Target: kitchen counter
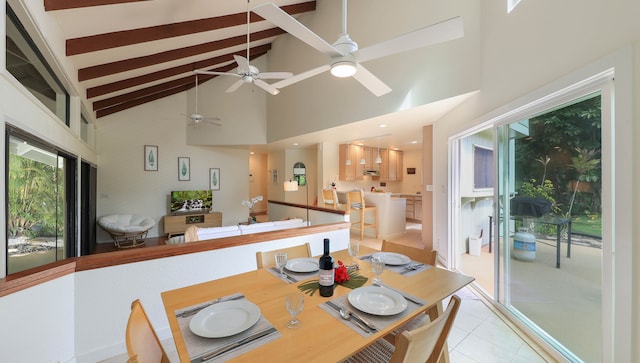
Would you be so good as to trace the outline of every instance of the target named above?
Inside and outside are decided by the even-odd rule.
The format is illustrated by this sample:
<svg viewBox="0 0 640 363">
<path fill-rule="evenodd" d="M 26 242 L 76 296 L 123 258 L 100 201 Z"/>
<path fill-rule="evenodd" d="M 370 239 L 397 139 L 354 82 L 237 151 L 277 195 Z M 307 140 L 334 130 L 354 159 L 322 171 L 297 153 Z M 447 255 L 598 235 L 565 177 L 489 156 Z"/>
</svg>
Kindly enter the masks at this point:
<svg viewBox="0 0 640 363">
<path fill-rule="evenodd" d="M 364 192 L 365 205 L 372 206 L 376 206 L 378 211 L 378 237 L 381 239 L 390 239 L 402 236 L 406 231 L 405 227 L 406 225 L 405 217 L 406 211 L 406 198 L 395 197 L 396 194 L 388 192 Z M 347 204 L 346 191 L 337 191 L 338 199 L 341 204 Z M 364 234 L 368 237 L 375 238 L 373 229 L 366 229 Z M 367 215 L 366 219 L 374 217 Z"/>
</svg>

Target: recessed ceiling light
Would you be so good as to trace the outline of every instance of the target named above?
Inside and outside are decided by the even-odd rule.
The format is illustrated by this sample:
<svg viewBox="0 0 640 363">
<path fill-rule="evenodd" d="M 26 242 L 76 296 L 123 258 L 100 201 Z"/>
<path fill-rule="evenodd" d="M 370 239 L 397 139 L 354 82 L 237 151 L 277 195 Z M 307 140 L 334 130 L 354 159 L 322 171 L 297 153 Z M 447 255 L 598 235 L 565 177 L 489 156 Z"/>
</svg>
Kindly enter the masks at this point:
<svg viewBox="0 0 640 363">
<path fill-rule="evenodd" d="M 297 146 L 300 144 L 298 143 L 293 143 L 293 146 Z"/>
<path fill-rule="evenodd" d="M 411 144 L 416 144 L 419 142 L 417 141 L 411 141 Z"/>
<path fill-rule="evenodd" d="M 385 124 L 380 124 L 379 127 L 381 128 L 385 128 L 388 126 Z"/>
<path fill-rule="evenodd" d="M 256 153 L 252 151 L 251 150 L 250 155 L 254 155 Z"/>
</svg>

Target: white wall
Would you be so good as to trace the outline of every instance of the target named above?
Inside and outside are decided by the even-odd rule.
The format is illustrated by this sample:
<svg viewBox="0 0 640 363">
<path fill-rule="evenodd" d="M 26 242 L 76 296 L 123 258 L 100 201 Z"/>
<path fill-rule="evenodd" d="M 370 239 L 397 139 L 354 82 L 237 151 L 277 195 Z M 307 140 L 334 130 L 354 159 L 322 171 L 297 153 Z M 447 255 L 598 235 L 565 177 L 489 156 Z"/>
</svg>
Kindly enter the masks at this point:
<svg viewBox="0 0 640 363">
<path fill-rule="evenodd" d="M 168 214 L 169 193 L 173 190 L 196 190 L 209 188 L 209 168 L 220 168 L 220 191 L 213 191 L 213 210 L 223 213 L 223 225 L 231 225 L 246 220 L 249 212 L 240 202 L 249 198 L 249 154 L 248 149 L 186 145 L 187 122 L 182 115 L 187 96 L 183 93 L 137 107 L 103 118 L 96 132 L 99 163 L 98 168 L 97 216 L 119 213 L 139 214 L 151 216 L 158 223 L 149 233 L 150 237 L 164 234 L 162 226 L 164 216 Z M 158 171 L 144 171 L 143 154 L 144 145 L 158 145 Z M 190 181 L 178 181 L 178 157 L 190 157 Z M 98 229 L 98 241 L 110 241 L 110 237 L 102 230 Z"/>
<path fill-rule="evenodd" d="M 636 123 L 637 102 L 632 99 L 638 83 L 636 74 L 638 67 L 637 57 L 639 53 L 636 41 L 640 38 L 640 25 L 635 18 L 640 10 L 640 4 L 632 1 L 602 1 L 598 0 L 557 2 L 549 0 L 537 1 L 523 1 L 511 14 L 507 14 L 504 2 L 483 2 L 482 11 L 483 24 L 482 81 L 481 93 L 434 124 L 434 238 L 441 243 L 438 248 L 442 255 L 447 256 L 445 243 L 448 239 L 448 214 L 435 212 L 448 210 L 448 142 L 449 138 L 515 108 L 612 67 L 616 67 L 616 126 L 612 135 L 616 155 L 614 169 L 615 200 L 611 200 L 616 212 L 612 225 L 616 238 L 616 262 L 609 266 L 616 277 L 614 330 L 615 342 L 607 343 L 615 356 L 604 356 L 603 361 L 636 361 L 640 359 L 640 347 L 631 348 L 631 342 L 637 341 L 640 315 L 630 313 L 639 309 L 640 295 L 636 271 L 632 274 L 631 261 L 640 259 L 640 251 L 631 249 L 633 242 L 639 235 L 637 226 L 633 228 L 628 216 L 635 215 L 629 195 L 634 195 L 634 205 L 638 205 L 638 195 L 631 192 L 630 183 L 638 177 L 638 168 L 631 155 L 637 155 L 637 145 L 634 149 L 630 140 L 639 136 L 637 127 L 632 131 L 632 123 Z M 633 52 L 623 47 L 633 44 Z M 628 304 L 633 295 L 633 305 Z M 632 315 L 633 323 L 628 320 Z"/>
</svg>

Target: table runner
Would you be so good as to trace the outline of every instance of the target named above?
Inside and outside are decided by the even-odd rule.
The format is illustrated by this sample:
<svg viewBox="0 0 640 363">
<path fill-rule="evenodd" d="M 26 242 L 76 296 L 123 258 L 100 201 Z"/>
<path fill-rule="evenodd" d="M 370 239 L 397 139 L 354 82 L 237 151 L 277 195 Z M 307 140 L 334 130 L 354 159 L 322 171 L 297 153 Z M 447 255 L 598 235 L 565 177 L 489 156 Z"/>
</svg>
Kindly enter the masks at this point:
<svg viewBox="0 0 640 363">
<path fill-rule="evenodd" d="M 426 264 L 412 260 L 408 263 L 403 265 L 391 265 L 385 264 L 385 269 L 393 272 L 407 276 L 411 276 L 432 267 L 431 265 Z M 365 262 L 370 263 L 371 261 L 372 254 L 358 257 L 358 259 Z"/>
<path fill-rule="evenodd" d="M 209 362 L 223 362 L 263 345 L 280 337 L 281 335 L 267 319 L 261 316 L 257 323 L 247 330 L 243 332 L 227 337 L 221 338 L 203 338 L 192 333 L 188 325 L 195 314 L 189 313 L 196 309 L 198 311 L 216 303 L 232 300 L 239 300 L 246 299 L 242 293 L 236 293 L 216 299 L 177 310 L 174 312 L 178 321 L 188 354 L 192 363 Z M 225 347 L 253 334 L 264 331 L 269 329 L 273 329 L 273 331 L 260 338 L 234 348 L 211 359 L 205 360 L 201 359 L 209 353 Z"/>
<path fill-rule="evenodd" d="M 384 316 L 380 316 L 366 313 L 359 310 L 352 306 L 348 300 L 348 295 L 339 296 L 318 306 L 335 318 L 339 320 L 344 324 L 356 331 L 365 338 L 375 333 L 407 315 L 412 313 L 416 310 L 423 307 L 426 303 L 424 300 L 412 295 L 390 287 L 386 285 L 375 284 L 382 288 L 387 288 L 396 292 L 405 297 L 407 301 L 407 308 L 402 312 L 394 315 Z M 340 306 L 344 306 L 350 309 L 355 313 L 372 323 L 376 326 L 377 330 L 364 329 L 352 319 L 348 320 L 343 319 L 339 313 Z"/>
<path fill-rule="evenodd" d="M 294 272 L 285 269 L 286 277 L 281 277 L 279 268 L 277 267 L 267 268 L 267 271 L 284 281 L 290 284 L 293 283 L 307 280 L 307 279 L 318 276 L 318 271 L 309 272 L 303 273 Z"/>
</svg>

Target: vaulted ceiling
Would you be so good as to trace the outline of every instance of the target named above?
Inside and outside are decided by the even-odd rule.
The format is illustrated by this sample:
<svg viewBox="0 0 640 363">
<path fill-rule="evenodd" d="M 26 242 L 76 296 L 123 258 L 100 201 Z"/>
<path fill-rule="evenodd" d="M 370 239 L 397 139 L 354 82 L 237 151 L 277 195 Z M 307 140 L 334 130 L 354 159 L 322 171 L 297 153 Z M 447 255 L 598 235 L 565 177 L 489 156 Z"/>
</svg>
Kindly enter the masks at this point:
<svg viewBox="0 0 640 363">
<path fill-rule="evenodd" d="M 204 70 L 226 72 L 233 70 L 236 66 L 233 55 L 246 56 L 248 47 L 250 59 L 262 56 L 270 50 L 272 41 L 285 31 L 272 25 L 254 13 L 250 13 L 250 25 L 247 24 L 247 9 L 267 1 L 217 0 L 44 0 L 45 12 L 53 17 L 58 24 L 66 41 L 66 56 L 77 69 L 77 80 L 86 90 L 86 96 L 98 118 L 187 90 L 195 85 L 194 70 Z M 270 0 L 292 16 L 315 11 L 317 1 L 299 0 Z M 199 74 L 198 83 L 204 82 L 216 76 Z M 250 40 L 247 48 L 247 33 Z"/>
</svg>

